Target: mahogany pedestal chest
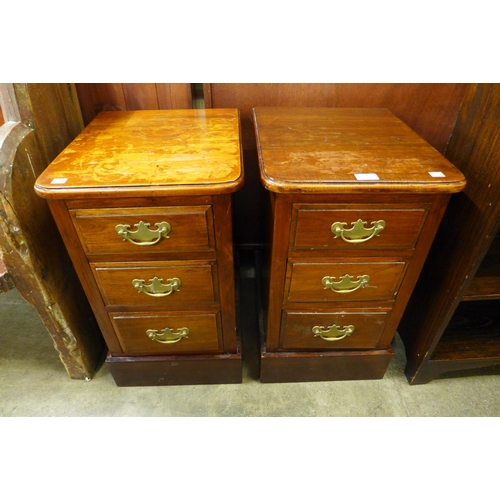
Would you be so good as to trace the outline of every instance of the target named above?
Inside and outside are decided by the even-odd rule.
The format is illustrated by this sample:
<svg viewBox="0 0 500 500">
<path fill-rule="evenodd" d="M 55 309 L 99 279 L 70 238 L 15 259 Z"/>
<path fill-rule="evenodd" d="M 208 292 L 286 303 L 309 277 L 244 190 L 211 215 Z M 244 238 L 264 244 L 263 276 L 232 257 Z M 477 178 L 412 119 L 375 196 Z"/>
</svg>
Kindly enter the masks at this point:
<svg viewBox="0 0 500 500">
<path fill-rule="evenodd" d="M 462 190 L 466 184 L 463 175 L 437 151 L 386 109 L 300 108 L 255 108 L 253 114 L 262 183 L 270 194 L 270 218 L 269 251 L 263 267 L 264 305 L 264 333 L 262 342 L 260 378 L 262 382 L 285 382 L 382 378 L 393 355 L 391 344 L 401 317 L 414 287 L 451 194 Z"/>
<path fill-rule="evenodd" d="M 231 195 L 243 182 L 241 158 L 239 112 L 231 109 L 191 110 L 103 112 L 60 154 L 37 180 L 35 188 L 39 195 L 46 198 L 92 307 L 109 350 L 106 362 L 118 386 L 220 383 L 241 383 L 241 355 L 236 323 L 232 236 Z"/>
</svg>

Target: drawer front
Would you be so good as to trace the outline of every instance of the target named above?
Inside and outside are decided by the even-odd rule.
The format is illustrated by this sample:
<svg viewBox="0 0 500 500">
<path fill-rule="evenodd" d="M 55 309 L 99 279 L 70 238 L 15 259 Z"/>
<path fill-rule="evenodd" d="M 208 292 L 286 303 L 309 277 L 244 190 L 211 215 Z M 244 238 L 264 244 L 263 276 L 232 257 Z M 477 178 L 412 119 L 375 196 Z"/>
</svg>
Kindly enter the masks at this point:
<svg viewBox="0 0 500 500">
<path fill-rule="evenodd" d="M 303 263 L 288 263 L 287 276 L 288 289 L 287 300 L 294 302 L 355 301 L 376 300 L 394 300 L 404 274 L 406 264 L 402 262 L 379 262 Z"/>
<path fill-rule="evenodd" d="M 210 204 L 205 206 L 185 206 L 142 208 L 104 209 L 80 209 L 70 210 L 74 223 L 84 249 L 87 254 L 159 253 L 185 251 L 206 251 L 214 248 L 212 217 L 212 212 Z"/>
<path fill-rule="evenodd" d="M 133 263 L 129 264 L 121 263 L 96 263 L 90 264 L 106 305 L 151 305 L 170 308 L 184 304 L 189 305 L 203 303 L 213 303 L 218 300 L 214 283 L 215 269 L 215 263 L 211 262 L 184 261 L 180 263 L 170 262 L 160 263 Z"/>
<path fill-rule="evenodd" d="M 384 329 L 389 313 L 389 309 L 382 311 L 342 311 L 327 313 L 294 312 L 284 311 L 283 316 L 280 348 L 297 350 L 368 349 L 376 348 L 381 335 Z"/>
<path fill-rule="evenodd" d="M 204 353 L 221 351 L 220 333 L 220 322 L 218 313 L 197 315 L 177 313 L 167 314 L 131 313 L 127 314 L 111 314 L 110 316 L 120 343 L 125 354 L 134 355 L 150 355 L 203 352 Z"/>
<path fill-rule="evenodd" d="M 426 209 L 344 209 L 332 208 L 328 205 L 306 205 L 296 204 L 294 208 L 294 218 L 296 222 L 290 246 L 297 249 L 341 249 L 410 248 L 414 247 L 423 224 L 426 213 Z"/>
</svg>

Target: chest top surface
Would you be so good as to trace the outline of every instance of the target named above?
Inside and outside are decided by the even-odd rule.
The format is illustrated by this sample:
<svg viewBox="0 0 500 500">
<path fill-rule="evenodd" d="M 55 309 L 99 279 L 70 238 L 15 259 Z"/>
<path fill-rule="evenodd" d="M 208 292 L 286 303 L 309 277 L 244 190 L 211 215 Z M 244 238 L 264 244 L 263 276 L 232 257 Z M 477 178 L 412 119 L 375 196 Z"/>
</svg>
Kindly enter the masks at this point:
<svg viewBox="0 0 500 500">
<path fill-rule="evenodd" d="M 239 112 L 235 109 L 215 109 L 197 110 L 123 111 L 101 112 L 55 159 L 37 180 L 35 188 L 40 196 L 48 198 L 66 198 L 88 196 L 104 197 L 109 196 L 167 194 L 165 195 L 216 194 L 231 192 L 239 188 L 243 181 L 241 158 Z"/>
<path fill-rule="evenodd" d="M 253 113 L 262 182 L 268 190 L 280 193 L 315 192 L 319 193 L 356 192 L 458 192 L 465 188 L 465 177 L 447 159 L 404 123 L 386 109 L 310 108 L 263 108 L 254 108 Z"/>
</svg>

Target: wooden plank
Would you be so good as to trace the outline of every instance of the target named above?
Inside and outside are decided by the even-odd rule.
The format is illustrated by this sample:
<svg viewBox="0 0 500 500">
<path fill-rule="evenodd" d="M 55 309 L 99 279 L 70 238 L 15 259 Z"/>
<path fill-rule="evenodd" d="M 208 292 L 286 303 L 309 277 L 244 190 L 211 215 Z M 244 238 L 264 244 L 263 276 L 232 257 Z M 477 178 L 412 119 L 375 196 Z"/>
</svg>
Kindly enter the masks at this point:
<svg viewBox="0 0 500 500">
<path fill-rule="evenodd" d="M 95 113 L 96 114 L 102 111 L 107 111 L 126 110 L 127 108 L 123 87 L 121 83 L 104 83 L 102 84 L 90 84 L 90 90 Z"/>
<path fill-rule="evenodd" d="M 174 109 L 172 98 L 171 88 L 171 84 L 156 84 L 157 97 L 158 101 L 158 105 L 159 109 Z M 180 106 L 183 107 L 185 106 Z"/>
<path fill-rule="evenodd" d="M 104 110 L 123 110 L 127 109 L 123 90 L 121 83 L 108 84 L 104 83 L 76 83 L 75 86 L 84 125 L 88 125 L 97 114 Z"/>
<path fill-rule="evenodd" d="M 158 103 L 159 109 L 187 109 L 192 108 L 192 98 L 191 85 L 182 83 L 172 84 L 174 83 L 157 83 L 156 88 L 158 99 Z"/>
<path fill-rule="evenodd" d="M 34 306 L 52 339 L 62 361 L 70 377 L 80 379 L 91 377 L 101 361 L 104 349 L 104 343 L 63 244 L 46 203 L 35 195 L 33 187 L 37 174 L 46 168 L 48 159 L 57 153 L 57 148 L 65 145 L 71 141 L 73 132 L 81 127 L 81 122 L 69 123 L 79 112 L 74 101 L 72 110 L 65 110 L 71 99 L 64 84 L 13 84 L 9 92 L 13 96 L 19 108 L 19 117 L 31 126 L 21 122 L 10 122 L 9 133 L 0 140 L 0 163 L 3 167 L 0 171 L 0 246 L 2 250 L 4 263 L 15 286 L 26 300 Z M 59 121 L 52 113 L 60 113 Z"/>
<path fill-rule="evenodd" d="M 79 102 L 79 106 L 81 111 L 82 118 L 85 126 L 96 116 L 96 112 L 94 108 L 92 97 L 91 86 L 93 84 L 83 83 L 76 83 L 75 86 Z"/>
<path fill-rule="evenodd" d="M 16 99 L 15 92 L 13 84 L 0 84 L 0 106 L 5 122 L 17 122 L 21 121 L 21 116 L 18 104 Z M 1 136 L 5 134 L 5 128 L 3 128 L 3 132 L 4 133 L 0 132 L 0 141 L 2 140 Z"/>
<path fill-rule="evenodd" d="M 79 102 L 78 95 L 75 84 L 60 84 L 56 87 L 60 95 L 59 98 L 62 104 L 63 113 L 59 119 L 64 119 L 65 130 L 69 137 L 74 137 L 83 129 L 84 125 L 82 115 L 79 108 Z"/>
<path fill-rule="evenodd" d="M 70 84 L 35 84 L 23 85 L 17 84 L 16 89 L 16 98 L 25 110 L 29 110 L 29 114 L 25 111 L 24 119 L 36 124 L 35 132 L 44 160 L 40 166 L 41 170 L 36 172 L 37 176 L 41 173 L 44 165 L 48 165 L 60 152 L 83 128 L 83 123 L 80 112 L 78 112 L 78 102 L 74 85 Z"/>
<path fill-rule="evenodd" d="M 193 99 L 192 95 L 191 84 L 179 83 L 175 83 L 173 84 L 169 84 L 172 98 L 172 109 L 193 108 Z"/>
<path fill-rule="evenodd" d="M 126 105 L 126 110 L 155 110 L 159 109 L 158 102 L 158 98 L 156 90 L 156 84 L 152 83 L 148 84 L 140 83 L 142 84 L 132 83 L 124 83 L 122 84 Z"/>
</svg>

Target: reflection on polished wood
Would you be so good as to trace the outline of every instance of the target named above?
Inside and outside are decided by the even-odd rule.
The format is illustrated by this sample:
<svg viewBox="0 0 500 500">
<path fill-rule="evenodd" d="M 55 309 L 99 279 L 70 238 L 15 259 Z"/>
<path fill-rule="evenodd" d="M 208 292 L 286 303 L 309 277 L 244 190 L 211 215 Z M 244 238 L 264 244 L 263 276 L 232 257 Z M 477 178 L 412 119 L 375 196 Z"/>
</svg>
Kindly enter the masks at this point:
<svg viewBox="0 0 500 500">
<path fill-rule="evenodd" d="M 237 110 L 209 110 L 133 111 L 100 113 L 84 130 L 52 163 L 49 170 L 43 173 L 37 180 L 37 191 L 47 198 L 60 196 L 64 193 L 67 198 L 83 197 L 87 196 L 106 197 L 112 196 L 117 189 L 124 190 L 132 197 L 142 193 L 193 194 L 208 193 L 222 193 L 235 191 L 242 183 L 240 168 L 241 156 L 239 142 L 233 139 L 239 136 L 239 120 Z"/>
</svg>

